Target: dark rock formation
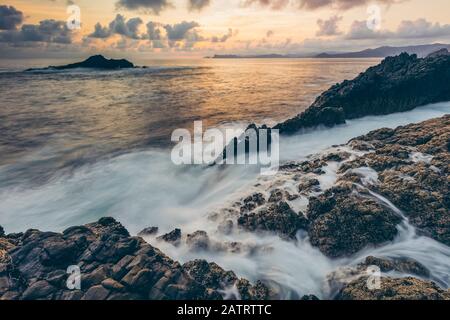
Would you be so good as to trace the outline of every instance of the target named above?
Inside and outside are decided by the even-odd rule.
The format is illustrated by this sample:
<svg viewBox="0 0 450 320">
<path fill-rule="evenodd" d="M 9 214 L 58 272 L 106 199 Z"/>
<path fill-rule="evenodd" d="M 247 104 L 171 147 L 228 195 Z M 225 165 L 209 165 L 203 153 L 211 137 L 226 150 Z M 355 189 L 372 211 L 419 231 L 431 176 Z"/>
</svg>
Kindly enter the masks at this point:
<svg viewBox="0 0 450 320">
<path fill-rule="evenodd" d="M 398 258 L 386 259 L 368 256 L 365 261 L 358 266 L 358 270 L 363 270 L 370 266 L 378 266 L 380 269 L 380 271 L 385 273 L 393 271 L 397 271 L 401 273 L 406 274 L 416 275 L 425 278 L 430 278 L 430 271 L 424 266 L 418 262 L 412 259 L 408 258 Z"/>
<path fill-rule="evenodd" d="M 204 260 L 196 260 L 184 264 L 183 267 L 195 280 L 207 288 L 223 288 L 228 289 L 235 286 L 240 296 L 230 297 L 235 299 L 252 300 L 264 300 L 269 298 L 273 293 L 264 284 L 259 281 L 253 286 L 246 279 L 240 279 L 231 271 L 225 271 L 216 264 L 214 263 L 209 263 Z"/>
<path fill-rule="evenodd" d="M 144 237 L 145 236 L 153 236 L 159 233 L 159 228 L 157 227 L 149 227 L 144 229 L 138 233 L 138 236 Z"/>
<path fill-rule="evenodd" d="M 355 253 L 369 245 L 379 245 L 388 241 L 392 241 L 397 234 L 397 225 L 402 220 L 396 214 L 372 199 L 364 197 L 354 192 L 354 187 L 350 184 L 343 184 L 332 188 L 316 198 L 311 198 L 308 210 L 308 218 L 310 222 L 308 233 L 312 244 L 318 247 L 322 252 L 331 257 L 347 256 Z"/>
<path fill-rule="evenodd" d="M 192 268 L 184 267 L 169 258 L 139 237 L 131 237 L 123 226 L 111 218 L 103 218 L 96 223 L 70 228 L 61 233 L 42 232 L 35 230 L 30 230 L 23 234 L 0 236 L 0 299 L 11 300 L 19 299 L 104 300 L 112 300 L 179 299 L 221 299 L 222 281 L 205 281 L 190 275 Z M 269 289 L 260 283 L 253 286 L 241 278 L 242 285 L 238 286 L 242 292 L 243 297 L 251 299 L 266 299 Z M 66 283 L 69 276 L 67 268 L 73 265 L 79 266 L 81 273 L 81 289 L 69 290 Z M 223 275 L 232 274 L 215 265 L 209 271 L 210 277 L 217 277 L 228 283 Z"/>
<path fill-rule="evenodd" d="M 396 279 L 385 277 L 381 278 L 381 289 L 370 290 L 367 285 L 368 277 L 362 277 L 350 283 L 343 289 L 339 293 L 336 298 L 338 300 L 450 300 L 450 292 L 442 289 L 432 282 L 417 279 L 409 277 L 409 278 Z"/>
<path fill-rule="evenodd" d="M 372 67 L 352 80 L 343 82 L 335 85 L 318 97 L 314 103 L 304 112 L 295 117 L 275 126 L 274 129 L 279 129 L 281 134 L 291 134 L 300 130 L 321 125 L 330 126 L 344 123 L 346 119 L 352 119 L 370 115 L 382 115 L 397 112 L 411 110 L 422 105 L 450 100 L 450 88 L 448 84 L 450 80 L 450 56 L 441 53 L 432 55 L 424 59 L 420 59 L 415 55 L 409 55 L 405 53 L 398 56 L 385 58 L 379 65 Z"/>
<path fill-rule="evenodd" d="M 395 129 L 382 129 L 374 131 L 364 136 L 355 139 L 351 142 L 359 146 L 361 142 L 372 145 L 372 152 L 346 164 L 341 168 L 342 173 L 351 168 L 368 166 L 377 171 L 380 181 L 373 188 L 394 203 L 409 218 L 411 223 L 419 228 L 426 234 L 441 242 L 450 245 L 450 193 L 449 185 L 450 161 L 449 147 L 450 135 L 450 116 L 447 115 L 439 119 L 434 119 L 417 124 L 413 124 Z"/>
<path fill-rule="evenodd" d="M 182 234 L 180 229 L 174 229 L 174 230 L 168 233 L 157 238 L 157 240 L 164 241 L 173 244 L 174 246 L 178 246 L 180 243 Z"/>
<path fill-rule="evenodd" d="M 264 208 L 256 212 L 241 215 L 238 220 L 238 225 L 243 228 L 249 231 L 267 231 L 274 232 L 284 238 L 289 238 L 294 239 L 299 229 L 307 229 L 309 221 L 301 214 L 294 212 L 286 202 L 281 202 L 279 203 L 270 205 L 268 208 Z"/>
<path fill-rule="evenodd" d="M 107 59 L 101 55 L 96 55 L 91 57 L 81 62 L 60 66 L 50 66 L 44 69 L 53 70 L 65 70 L 79 68 L 97 69 L 110 70 L 122 69 L 135 68 L 134 64 L 124 59 L 117 60 L 115 59 Z M 26 71 L 33 71 L 38 69 L 30 69 Z"/>
</svg>

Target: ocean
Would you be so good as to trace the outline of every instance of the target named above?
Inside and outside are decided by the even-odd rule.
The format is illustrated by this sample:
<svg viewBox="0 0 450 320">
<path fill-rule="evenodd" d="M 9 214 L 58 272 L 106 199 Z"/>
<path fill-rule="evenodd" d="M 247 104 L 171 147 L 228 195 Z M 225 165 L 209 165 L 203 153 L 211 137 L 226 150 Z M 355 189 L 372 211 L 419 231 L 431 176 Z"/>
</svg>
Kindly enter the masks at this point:
<svg viewBox="0 0 450 320">
<path fill-rule="evenodd" d="M 250 123 L 272 125 L 296 115 L 308 107 L 319 94 L 334 84 L 354 77 L 379 61 L 379 59 L 260 59 L 224 60 L 205 59 L 201 60 L 136 61 L 149 68 L 117 71 L 90 71 L 84 70 L 23 72 L 25 68 L 61 64 L 54 61 L 0 61 L 0 223 L 7 232 L 18 232 L 33 228 L 49 231 L 61 231 L 70 226 L 93 222 L 104 216 L 113 216 L 134 234 L 146 227 L 157 226 L 165 233 L 179 226 L 186 233 L 204 229 L 213 236 L 217 226 L 207 216 L 226 207 L 262 183 L 258 172 L 248 166 L 230 166 L 226 168 L 199 166 L 176 166 L 170 161 L 171 133 L 178 128 L 192 129 L 194 121 L 202 120 L 205 128 L 245 127 Z M 171 257 L 182 262 L 204 257 L 251 280 L 264 279 L 274 282 L 286 291 L 286 299 L 312 293 L 325 298 L 329 293 L 322 287 L 325 276 L 337 267 L 353 264 L 363 258 L 363 253 L 351 259 L 332 260 L 326 257 L 301 237 L 298 243 L 286 242 L 274 236 L 263 236 L 244 232 L 229 240 L 266 246 L 274 249 L 254 256 L 193 252 L 184 247 L 177 248 L 161 243 L 154 243 Z M 282 139 L 280 147 L 281 161 L 300 160 L 375 129 L 408 124 L 450 113 L 450 102 L 417 108 L 410 112 L 358 119 L 331 129 L 320 129 Z M 449 287 L 450 280 L 439 274 L 450 266 L 449 248 L 431 240 L 409 236 L 412 231 L 405 226 L 404 237 L 394 244 L 377 250 L 379 256 L 407 252 L 435 272 L 438 282 Z M 333 179 L 332 173 L 324 178 Z"/>
</svg>

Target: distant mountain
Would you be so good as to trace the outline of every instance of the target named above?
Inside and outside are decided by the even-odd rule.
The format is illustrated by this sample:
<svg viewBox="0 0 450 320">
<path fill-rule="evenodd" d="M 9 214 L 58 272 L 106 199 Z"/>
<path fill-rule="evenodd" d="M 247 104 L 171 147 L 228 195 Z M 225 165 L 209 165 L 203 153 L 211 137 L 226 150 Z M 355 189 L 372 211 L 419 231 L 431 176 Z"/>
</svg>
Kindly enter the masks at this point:
<svg viewBox="0 0 450 320">
<path fill-rule="evenodd" d="M 437 51 L 441 49 L 450 49 L 450 44 L 431 44 L 427 45 L 407 46 L 401 47 L 397 47 L 385 46 L 373 49 L 367 49 L 362 51 L 354 52 L 332 53 L 322 53 L 314 57 L 318 58 L 384 58 L 390 56 L 396 56 L 404 52 L 411 54 L 415 54 L 419 57 L 425 57 L 432 53 Z"/>
<path fill-rule="evenodd" d="M 262 54 L 260 55 L 215 55 L 210 58 L 215 59 L 275 59 L 292 58 L 296 58 L 307 57 L 305 56 L 290 54 L 285 55 L 277 54 Z"/>
</svg>

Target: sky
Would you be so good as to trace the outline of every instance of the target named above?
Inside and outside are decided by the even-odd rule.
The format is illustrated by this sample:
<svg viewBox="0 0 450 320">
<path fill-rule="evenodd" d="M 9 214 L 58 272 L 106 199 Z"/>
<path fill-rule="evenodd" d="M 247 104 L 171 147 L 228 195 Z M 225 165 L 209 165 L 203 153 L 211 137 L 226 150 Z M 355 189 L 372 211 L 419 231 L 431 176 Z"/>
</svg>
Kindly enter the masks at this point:
<svg viewBox="0 0 450 320">
<path fill-rule="evenodd" d="M 293 0 L 69 0 L 1 0 L 0 5 L 0 58 L 65 57 L 79 57 L 94 53 L 108 54 L 112 56 L 136 56 L 152 58 L 189 58 L 209 56 L 216 54 L 264 54 L 271 53 L 308 55 L 313 53 L 357 50 L 386 45 L 407 45 L 437 43 L 450 43 L 450 1 L 446 0 Z"/>
</svg>

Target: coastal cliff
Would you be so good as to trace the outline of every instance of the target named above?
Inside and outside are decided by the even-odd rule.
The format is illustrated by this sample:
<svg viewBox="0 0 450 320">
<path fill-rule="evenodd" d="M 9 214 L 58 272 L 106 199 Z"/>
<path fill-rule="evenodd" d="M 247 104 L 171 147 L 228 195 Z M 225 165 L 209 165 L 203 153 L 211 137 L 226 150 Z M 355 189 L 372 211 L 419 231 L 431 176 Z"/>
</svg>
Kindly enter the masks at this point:
<svg viewBox="0 0 450 320">
<path fill-rule="evenodd" d="M 442 50 L 423 58 L 419 58 L 415 55 L 410 55 L 403 53 L 398 56 L 385 58 L 379 65 L 370 68 L 351 81 L 347 80 L 335 85 L 320 95 L 308 109 L 295 117 L 277 125 L 273 128 L 279 129 L 281 134 L 291 134 L 303 129 L 322 125 L 330 127 L 336 125 L 345 123 L 345 119 L 352 119 L 370 115 L 381 115 L 411 110 L 423 105 L 450 100 L 450 88 L 448 84 L 450 80 L 450 57 L 447 50 Z"/>
</svg>

